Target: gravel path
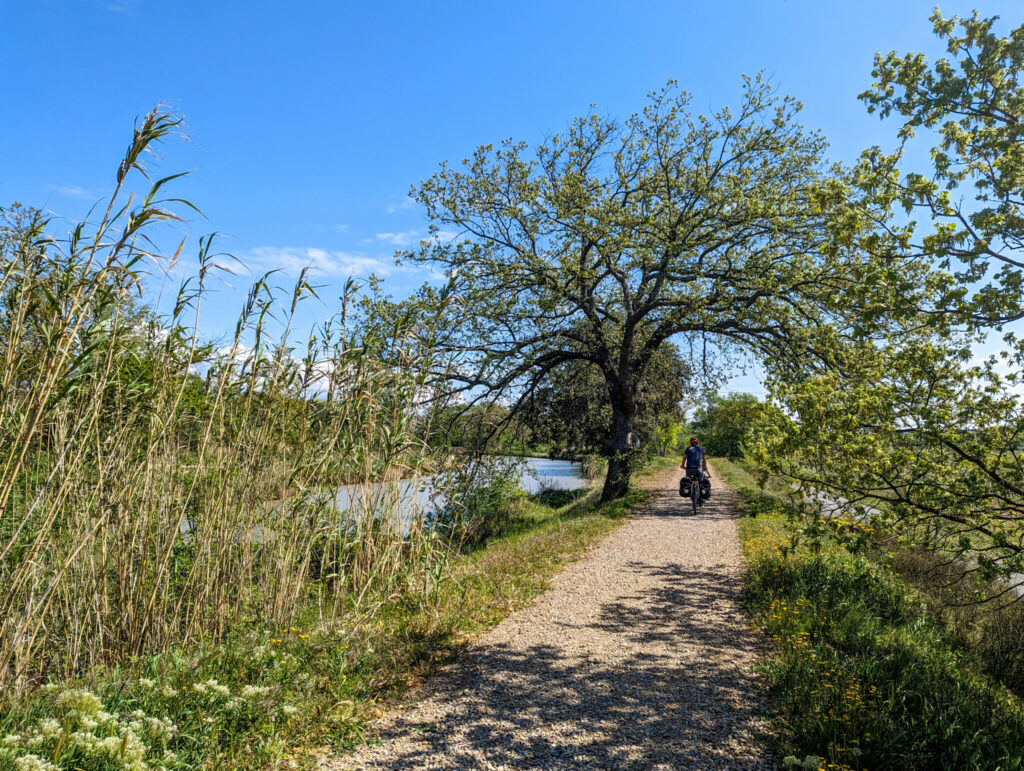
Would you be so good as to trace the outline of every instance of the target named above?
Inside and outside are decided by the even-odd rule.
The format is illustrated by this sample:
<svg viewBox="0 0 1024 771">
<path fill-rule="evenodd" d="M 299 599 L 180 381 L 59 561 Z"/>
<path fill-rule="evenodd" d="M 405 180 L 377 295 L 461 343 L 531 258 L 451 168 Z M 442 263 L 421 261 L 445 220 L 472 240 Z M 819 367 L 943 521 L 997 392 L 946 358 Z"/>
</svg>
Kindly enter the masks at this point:
<svg viewBox="0 0 1024 771">
<path fill-rule="evenodd" d="M 734 516 L 737 497 L 714 478 L 714 497 L 696 517 L 688 515 L 676 491 L 679 471 L 667 470 L 652 482 L 660 490 L 647 509 L 603 540 L 597 548 L 556 575 L 552 588 L 532 606 L 510 616 L 419 691 L 404 708 L 393 710 L 374 727 L 380 739 L 351 755 L 323 761 L 321 769 L 757 769 L 776 767 L 765 747 L 766 730 L 758 714 L 763 702 L 758 680 L 750 671 L 760 647 L 736 605 L 743 565 Z"/>
</svg>

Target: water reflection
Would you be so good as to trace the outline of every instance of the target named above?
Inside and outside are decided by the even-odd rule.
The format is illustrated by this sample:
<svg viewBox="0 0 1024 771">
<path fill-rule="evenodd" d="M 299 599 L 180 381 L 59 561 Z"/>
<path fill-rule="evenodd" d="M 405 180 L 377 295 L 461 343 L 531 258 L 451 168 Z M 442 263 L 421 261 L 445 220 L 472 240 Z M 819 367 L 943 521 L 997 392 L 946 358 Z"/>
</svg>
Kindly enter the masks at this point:
<svg viewBox="0 0 1024 771">
<path fill-rule="evenodd" d="M 528 494 L 535 494 L 545 489 L 562 490 L 574 490 L 586 487 L 589 482 L 582 475 L 582 463 L 541 458 L 526 458 L 525 463 L 525 469 L 521 480 L 521 484 Z"/>
<path fill-rule="evenodd" d="M 432 476 L 415 480 L 404 480 L 388 485 L 352 485 L 339 488 L 337 496 L 337 507 L 339 511 L 387 511 L 396 513 L 399 519 L 406 522 L 437 509 L 444 502 L 439 500 Z M 588 487 L 589 481 L 582 476 L 582 463 L 540 458 L 524 458 L 519 470 L 519 484 L 530 496 L 545 490 L 573 490 Z"/>
</svg>

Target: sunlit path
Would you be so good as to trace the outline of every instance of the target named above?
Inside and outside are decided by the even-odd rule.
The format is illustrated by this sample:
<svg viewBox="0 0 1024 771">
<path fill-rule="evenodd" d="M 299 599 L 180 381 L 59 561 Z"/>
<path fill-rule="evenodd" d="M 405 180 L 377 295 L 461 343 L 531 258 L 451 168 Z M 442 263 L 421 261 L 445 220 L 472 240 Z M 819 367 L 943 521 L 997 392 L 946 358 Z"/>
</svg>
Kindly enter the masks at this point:
<svg viewBox="0 0 1024 771">
<path fill-rule="evenodd" d="M 325 760 L 322 769 L 482 768 L 486 769 L 607 768 L 662 769 L 685 768 L 774 768 L 766 748 L 759 683 L 750 670 L 758 655 L 758 646 L 737 606 L 742 563 L 734 516 L 736 498 L 716 479 L 714 499 L 694 518 L 674 491 L 679 472 L 668 470 L 655 481 L 659 491 L 646 511 L 608 537 L 597 549 L 556 576 L 553 587 L 535 605 L 509 617 L 452 666 L 436 677 L 401 710 L 397 710 L 375 727 L 380 740 L 351 756 Z"/>
</svg>

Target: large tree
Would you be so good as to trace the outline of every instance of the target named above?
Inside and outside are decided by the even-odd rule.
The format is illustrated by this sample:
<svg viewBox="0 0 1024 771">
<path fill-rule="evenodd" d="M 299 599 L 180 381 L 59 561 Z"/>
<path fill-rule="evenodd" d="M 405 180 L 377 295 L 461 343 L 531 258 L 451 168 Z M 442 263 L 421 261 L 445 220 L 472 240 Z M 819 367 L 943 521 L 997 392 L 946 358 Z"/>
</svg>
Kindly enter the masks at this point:
<svg viewBox="0 0 1024 771">
<path fill-rule="evenodd" d="M 507 391 L 523 404 L 549 371 L 569 361 L 587 361 L 600 370 L 611 408 L 607 450 L 610 460 L 602 496 L 608 500 L 626 493 L 635 454 L 634 437 L 640 387 L 655 351 L 672 336 L 688 335 L 751 347 L 764 356 L 802 356 L 826 324 L 835 296 L 851 281 L 851 257 L 828 238 L 833 204 L 845 199 L 845 188 L 823 164 L 824 139 L 797 124 L 798 102 L 778 96 L 760 77 L 747 79 L 738 109 L 696 115 L 689 111 L 689 97 L 672 83 L 651 95 L 644 110 L 621 122 L 594 114 L 575 119 L 564 132 L 531 149 L 523 141 L 482 146 L 457 169 L 446 165 L 412 191 L 429 215 L 436 238 L 405 256 L 446 270 L 457 303 L 450 304 L 448 346 L 458 359 L 446 373 L 449 386 L 478 394 Z M 424 287 L 420 299 L 431 303 L 441 291 Z"/>
<path fill-rule="evenodd" d="M 878 530 L 909 544 L 936 552 L 956 576 L 977 572 L 985 579 L 1010 578 L 1013 585 L 1024 586 L 1024 465 L 1020 442 L 1024 429 L 1024 405 L 990 366 L 970 366 L 971 349 L 930 335 L 908 336 L 885 347 L 865 345 L 850 348 L 845 362 L 822 374 L 793 381 L 772 383 L 773 392 L 786 410 L 764 410 L 754 425 L 748 448 L 762 469 L 787 476 L 805 490 L 828 494 L 842 501 L 855 517 L 859 506 L 868 510 Z"/>
</svg>

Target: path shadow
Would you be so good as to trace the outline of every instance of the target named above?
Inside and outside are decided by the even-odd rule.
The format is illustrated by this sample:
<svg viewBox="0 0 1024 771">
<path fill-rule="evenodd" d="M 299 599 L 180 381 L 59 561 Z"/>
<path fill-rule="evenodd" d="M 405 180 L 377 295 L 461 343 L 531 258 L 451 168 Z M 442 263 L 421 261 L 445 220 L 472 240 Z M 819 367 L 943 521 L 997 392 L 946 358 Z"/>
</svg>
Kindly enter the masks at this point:
<svg viewBox="0 0 1024 771">
<path fill-rule="evenodd" d="M 737 637 L 748 633 L 739 622 L 709 624 L 707 612 L 688 612 L 696 603 L 724 606 L 735 597 L 735 587 L 714 571 L 688 570 L 672 565 L 636 566 L 668 581 L 641 610 L 624 600 L 602 606 L 595 621 L 583 628 L 593 634 L 619 634 L 627 647 L 658 641 L 699 651 L 699 656 L 682 662 L 676 656 L 629 653 L 613 664 L 593 659 L 567 661 L 554 646 L 536 645 L 519 651 L 504 644 L 488 646 L 447 671 L 439 680 L 446 707 L 435 722 L 411 726 L 403 721 L 380 737 L 384 742 L 414 730 L 423 735 L 413 748 L 409 742 L 396 743 L 387 763 L 373 768 L 480 768 L 481 755 L 494 767 L 516 769 L 767 769 L 776 767 L 769 755 L 750 757 L 750 747 L 763 746 L 763 725 L 754 707 L 761 698 L 755 677 L 733 659 Z"/>
<path fill-rule="evenodd" d="M 661 585 L 628 596 L 602 606 L 596 626 L 602 630 L 622 635 L 636 644 L 651 642 L 697 644 L 712 652 L 729 649 L 737 644 L 734 635 L 749 635 L 745 622 L 736 614 L 735 605 L 741 586 L 741 579 L 724 571 L 726 566 L 713 566 L 709 569 L 686 567 L 676 564 L 652 565 L 634 562 L 627 565 L 634 571 L 658 578 Z M 692 619 L 698 612 L 701 619 L 699 624 Z M 689 612 L 681 613 L 680 608 L 686 608 Z"/>
</svg>

